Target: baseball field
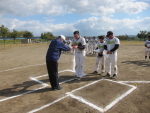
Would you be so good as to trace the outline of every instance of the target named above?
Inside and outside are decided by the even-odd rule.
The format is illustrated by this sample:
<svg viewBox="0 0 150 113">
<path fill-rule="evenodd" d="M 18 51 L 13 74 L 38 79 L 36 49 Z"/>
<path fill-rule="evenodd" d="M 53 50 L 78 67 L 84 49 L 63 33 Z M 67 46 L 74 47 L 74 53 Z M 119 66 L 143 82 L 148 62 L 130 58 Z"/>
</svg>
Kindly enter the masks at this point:
<svg viewBox="0 0 150 113">
<path fill-rule="evenodd" d="M 102 75 L 97 74 L 95 75 L 91 74 L 94 70 L 94 68 L 96 57 L 95 55 L 88 55 L 85 57 L 84 70 L 85 76 L 80 80 L 74 80 L 75 74 L 73 68 L 73 53 L 63 53 L 59 61 L 59 73 L 60 83 L 64 90 L 54 91 L 50 89 L 46 66 L 45 63 L 45 56 L 48 48 L 48 44 L 43 44 L 27 46 L 18 47 L 0 48 L 0 113 L 27 113 L 25 112 L 34 113 L 34 112 L 41 113 L 105 113 L 150 113 L 150 61 L 144 61 L 145 48 L 144 47 L 144 42 L 132 42 L 126 41 L 122 42 L 118 51 L 118 63 L 119 73 L 116 79 L 105 78 L 103 77 L 106 73 Z"/>
</svg>

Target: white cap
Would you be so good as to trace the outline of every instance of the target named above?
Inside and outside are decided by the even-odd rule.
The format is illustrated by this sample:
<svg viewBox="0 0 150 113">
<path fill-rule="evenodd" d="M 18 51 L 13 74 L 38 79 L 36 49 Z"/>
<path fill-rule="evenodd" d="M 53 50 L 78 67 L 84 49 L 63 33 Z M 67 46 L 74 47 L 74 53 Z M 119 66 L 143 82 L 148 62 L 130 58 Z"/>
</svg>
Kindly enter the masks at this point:
<svg viewBox="0 0 150 113">
<path fill-rule="evenodd" d="M 60 36 L 66 43 L 66 37 L 64 35 L 60 35 Z"/>
</svg>

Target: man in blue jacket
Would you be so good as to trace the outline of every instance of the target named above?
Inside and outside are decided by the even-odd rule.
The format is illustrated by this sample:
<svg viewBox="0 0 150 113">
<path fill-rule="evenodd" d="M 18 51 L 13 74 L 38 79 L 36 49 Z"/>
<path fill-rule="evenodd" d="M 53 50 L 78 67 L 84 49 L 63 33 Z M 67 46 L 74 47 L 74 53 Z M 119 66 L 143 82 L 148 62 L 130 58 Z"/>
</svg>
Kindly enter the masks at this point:
<svg viewBox="0 0 150 113">
<path fill-rule="evenodd" d="M 51 41 L 51 42 L 48 49 L 46 57 L 46 61 L 48 73 L 50 82 L 52 89 L 53 90 L 61 90 L 62 88 L 62 86 L 61 88 L 59 84 L 58 71 L 58 65 L 57 61 L 59 60 L 61 53 L 61 51 L 71 51 L 72 48 L 71 48 L 66 45 L 65 45 L 64 41 L 65 43 L 65 36 L 61 35 L 59 37 Z"/>
</svg>

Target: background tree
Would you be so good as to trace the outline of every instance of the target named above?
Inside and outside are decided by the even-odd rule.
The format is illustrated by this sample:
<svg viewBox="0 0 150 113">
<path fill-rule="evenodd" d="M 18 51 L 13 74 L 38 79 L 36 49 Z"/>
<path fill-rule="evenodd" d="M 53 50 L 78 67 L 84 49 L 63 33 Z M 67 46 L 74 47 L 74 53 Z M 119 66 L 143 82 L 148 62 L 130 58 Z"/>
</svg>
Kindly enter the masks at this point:
<svg viewBox="0 0 150 113">
<path fill-rule="evenodd" d="M 1 37 L 4 41 L 4 45 L 7 38 L 8 38 L 10 34 L 9 33 L 9 29 L 3 25 L 0 27 L 0 39 Z"/>
<path fill-rule="evenodd" d="M 41 39 L 52 40 L 56 37 L 50 32 L 45 32 L 47 33 L 41 33 Z"/>
<path fill-rule="evenodd" d="M 22 31 L 16 31 L 14 28 L 12 32 L 10 32 L 10 38 L 13 38 L 14 42 L 15 45 L 16 42 L 16 38 L 23 36 L 22 35 Z"/>
<path fill-rule="evenodd" d="M 29 39 L 33 37 L 33 36 L 32 32 L 26 31 L 24 31 L 23 36 L 24 38 Z"/>
<path fill-rule="evenodd" d="M 137 34 L 137 37 L 141 40 L 142 39 L 146 40 L 145 39 L 147 36 L 147 31 L 145 30 L 143 31 L 139 31 L 141 32 Z"/>
</svg>

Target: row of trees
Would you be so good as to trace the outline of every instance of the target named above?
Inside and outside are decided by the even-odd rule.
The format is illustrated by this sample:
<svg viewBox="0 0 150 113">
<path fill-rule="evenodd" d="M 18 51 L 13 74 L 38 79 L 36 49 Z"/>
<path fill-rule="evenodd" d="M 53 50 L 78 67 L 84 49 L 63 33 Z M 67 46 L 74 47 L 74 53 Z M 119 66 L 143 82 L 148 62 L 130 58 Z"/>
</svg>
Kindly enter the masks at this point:
<svg viewBox="0 0 150 113">
<path fill-rule="evenodd" d="M 7 38 L 13 38 L 14 42 L 15 45 L 16 41 L 16 38 L 21 37 L 25 37 L 23 38 L 29 39 L 33 37 L 33 36 L 32 32 L 26 31 L 18 31 L 14 29 L 12 30 L 14 31 L 11 31 L 6 27 L 3 25 L 1 25 L 0 28 L 0 38 L 2 38 L 4 42 L 4 45 Z"/>
<path fill-rule="evenodd" d="M 145 30 L 143 31 L 139 31 L 141 32 L 137 34 L 137 36 L 140 40 L 144 39 L 145 40 L 149 35 L 150 37 L 150 32 L 149 32 Z"/>
<path fill-rule="evenodd" d="M 56 37 L 50 32 L 44 32 L 46 33 L 41 33 L 41 39 L 50 40 L 52 40 Z"/>
<path fill-rule="evenodd" d="M 130 37 L 126 34 L 127 35 L 122 35 L 116 36 L 121 40 L 128 40 L 129 38 Z"/>
</svg>

